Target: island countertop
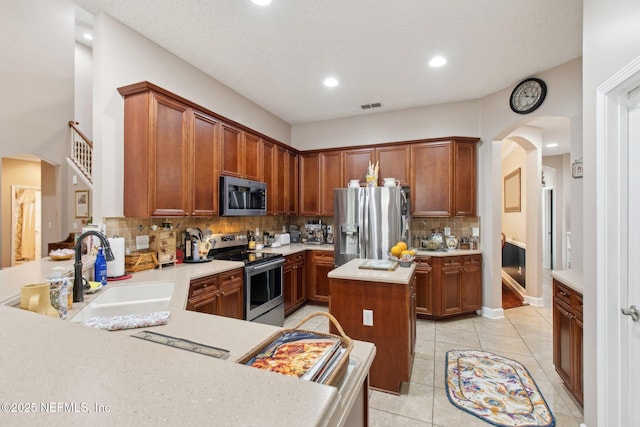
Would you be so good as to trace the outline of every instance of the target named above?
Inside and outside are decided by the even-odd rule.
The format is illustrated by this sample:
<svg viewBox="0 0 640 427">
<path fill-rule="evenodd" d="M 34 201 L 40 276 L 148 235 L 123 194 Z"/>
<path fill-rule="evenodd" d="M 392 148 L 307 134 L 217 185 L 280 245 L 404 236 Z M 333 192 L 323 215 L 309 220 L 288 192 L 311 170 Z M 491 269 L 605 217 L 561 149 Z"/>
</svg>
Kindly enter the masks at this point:
<svg viewBox="0 0 640 427">
<path fill-rule="evenodd" d="M 112 332 L 94 329 L 81 324 L 29 312 L 9 305 L 24 284 L 42 282 L 54 266 L 72 267 L 73 262 L 55 262 L 45 259 L 1 271 L 0 312 L 3 373 L 0 390 L 1 401 L 14 405 L 0 416 L 7 424 L 46 425 L 117 425 L 182 424 L 244 426 L 299 426 L 302 419 L 306 425 L 323 426 L 343 425 L 358 395 L 375 355 L 373 344 L 355 340 L 350 359 L 352 363 L 344 383 L 338 388 L 314 383 L 237 364 L 236 360 L 277 331 L 277 327 L 184 310 L 190 279 L 243 267 L 241 263 L 218 261 L 200 264 L 183 265 L 134 273 L 132 278 L 121 282 L 109 282 L 106 288 L 142 282 L 169 281 L 176 285 L 169 309 L 171 313 L 168 324 L 145 329 L 229 350 L 229 358 L 222 360 L 130 337 L 141 329 Z M 74 313 L 80 308 L 80 304 L 74 303 Z"/>
<path fill-rule="evenodd" d="M 365 269 L 360 268 L 361 265 L 371 260 L 356 258 L 333 270 L 328 273 L 328 278 L 377 282 L 404 284 L 409 284 L 413 276 L 415 269 L 415 263 L 411 263 L 410 267 L 403 267 L 399 266 L 393 271 Z"/>
</svg>

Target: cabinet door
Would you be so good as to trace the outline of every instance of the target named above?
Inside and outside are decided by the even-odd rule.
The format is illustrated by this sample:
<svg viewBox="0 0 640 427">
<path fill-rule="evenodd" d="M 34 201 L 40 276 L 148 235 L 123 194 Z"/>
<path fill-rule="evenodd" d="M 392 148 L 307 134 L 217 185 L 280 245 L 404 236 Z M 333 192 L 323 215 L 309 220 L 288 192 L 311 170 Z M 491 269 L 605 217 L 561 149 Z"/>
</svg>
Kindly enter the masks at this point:
<svg viewBox="0 0 640 427">
<path fill-rule="evenodd" d="M 410 299 L 409 304 L 409 320 L 410 342 L 410 355 L 411 353 L 409 368 L 409 379 L 413 364 L 413 359 L 415 354 L 416 338 L 417 340 L 416 331 L 417 300 L 417 275 L 413 277 L 410 285 L 409 294 Z"/>
<path fill-rule="evenodd" d="M 211 117 L 199 112 L 193 111 L 193 131 L 191 157 L 192 206 L 191 215 L 198 216 L 212 217 L 218 213 L 218 193 L 219 189 L 218 180 L 218 153 L 217 136 L 218 122 Z"/>
<path fill-rule="evenodd" d="M 240 130 L 233 127 L 225 123 L 221 123 L 221 155 L 222 159 L 220 167 L 221 174 L 231 176 L 242 177 L 243 169 L 242 165 L 244 161 L 243 155 L 242 144 L 243 142 L 241 138 L 242 134 Z"/>
<path fill-rule="evenodd" d="M 334 267 L 334 260 L 333 253 L 328 251 L 309 251 L 307 254 L 307 261 L 306 265 L 307 275 L 307 299 L 315 302 L 326 303 L 329 299 L 329 280 L 327 275 Z"/>
<path fill-rule="evenodd" d="M 461 284 L 462 266 L 459 257 L 445 257 L 442 264 L 441 275 L 442 314 L 443 316 L 461 313 L 462 311 L 462 293 Z"/>
<path fill-rule="evenodd" d="M 433 316 L 433 283 L 432 267 L 429 265 L 430 261 L 430 257 L 416 257 L 416 310 L 418 314 Z"/>
<path fill-rule="evenodd" d="M 574 317 L 572 325 L 572 339 L 571 343 L 573 355 L 573 369 L 572 373 L 573 377 L 573 387 L 574 395 L 583 406 L 584 402 L 584 380 L 583 357 L 583 325 L 582 321 Z"/>
<path fill-rule="evenodd" d="M 242 173 L 244 178 L 257 181 L 262 181 L 262 138 L 247 132 L 242 132 L 243 136 L 243 143 L 241 147 L 243 151 L 242 155 L 243 161 L 241 165 L 243 168 Z"/>
<path fill-rule="evenodd" d="M 151 216 L 185 216 L 190 213 L 188 161 L 189 163 L 189 127 L 191 111 L 188 107 L 184 105 L 158 94 L 152 94 L 153 114 L 156 118 L 150 122 L 155 126 L 150 136 L 150 156 L 152 160 L 150 164 L 149 183 L 151 200 L 149 204 L 152 208 Z"/>
<path fill-rule="evenodd" d="M 393 177 L 399 180 L 401 186 L 410 186 L 410 145 L 395 145 L 393 146 L 381 147 L 375 149 L 375 157 L 377 162 L 379 162 L 379 173 L 380 178 L 389 177 Z"/>
<path fill-rule="evenodd" d="M 288 198 L 290 194 L 288 174 L 289 161 L 288 152 L 284 147 L 277 144 L 275 156 L 276 174 L 275 185 L 277 189 L 277 192 L 275 200 L 275 213 L 278 215 L 288 215 Z"/>
<path fill-rule="evenodd" d="M 366 181 L 366 175 L 368 166 L 370 162 L 375 164 L 375 150 L 372 148 L 367 148 L 363 149 L 346 150 L 343 152 L 344 160 L 344 167 L 343 176 L 345 182 L 335 188 L 346 187 L 348 181 L 354 179 L 358 179 L 363 185 Z"/>
<path fill-rule="evenodd" d="M 283 266 L 283 294 L 285 315 L 291 310 L 294 305 L 295 294 L 294 286 L 295 280 L 293 271 L 294 259 L 293 255 L 285 256 L 285 260 Z"/>
<path fill-rule="evenodd" d="M 476 144 L 469 142 L 456 142 L 455 145 L 454 192 L 454 204 L 455 208 L 454 213 L 457 216 L 475 216 L 476 212 Z"/>
<path fill-rule="evenodd" d="M 569 309 L 562 302 L 555 298 L 553 312 L 553 359 L 556 370 L 559 375 L 570 388 L 573 386 L 572 375 L 572 316 Z"/>
<path fill-rule="evenodd" d="M 463 257 L 463 267 L 461 280 L 462 292 L 462 310 L 466 312 L 480 309 L 482 306 L 482 280 L 481 259 L 481 255 L 472 255 Z"/>
<path fill-rule="evenodd" d="M 318 153 L 304 154 L 299 155 L 299 169 L 302 173 L 299 173 L 300 191 L 300 215 L 305 216 L 312 216 L 319 215 L 320 211 L 320 156 Z"/>
<path fill-rule="evenodd" d="M 272 215 L 277 214 L 277 199 L 280 189 L 277 182 L 277 168 L 275 146 L 273 143 L 264 140 L 263 145 L 263 153 L 262 157 L 263 161 L 263 178 L 267 185 L 267 214 Z"/>
<path fill-rule="evenodd" d="M 208 314 L 219 315 L 219 298 L 220 294 L 216 292 L 199 297 L 191 298 L 188 299 L 186 308 L 187 310 L 199 312 Z"/>
<path fill-rule="evenodd" d="M 240 319 L 244 319 L 243 279 L 243 273 L 242 269 L 236 269 L 226 272 L 220 273 L 219 278 L 220 303 L 219 310 L 219 314 L 223 316 Z"/>
<path fill-rule="evenodd" d="M 287 158 L 288 165 L 287 174 L 288 186 L 287 195 L 287 213 L 290 215 L 298 215 L 298 196 L 299 192 L 298 181 L 298 154 L 292 151 L 287 151 Z"/>
<path fill-rule="evenodd" d="M 297 259 L 294 268 L 294 297 L 294 303 L 297 307 L 303 305 L 306 301 L 306 275 L 305 258 L 304 254 L 296 254 Z"/>
<path fill-rule="evenodd" d="M 321 204 L 320 215 L 327 216 L 334 216 L 334 189 L 344 187 L 344 182 L 342 175 L 342 151 L 331 151 L 329 152 L 324 152 L 320 154 L 320 190 Z"/>
<path fill-rule="evenodd" d="M 413 216 L 432 216 L 443 217 L 452 216 L 453 210 L 453 144 L 451 141 L 433 142 L 411 145 L 411 208 Z"/>
</svg>

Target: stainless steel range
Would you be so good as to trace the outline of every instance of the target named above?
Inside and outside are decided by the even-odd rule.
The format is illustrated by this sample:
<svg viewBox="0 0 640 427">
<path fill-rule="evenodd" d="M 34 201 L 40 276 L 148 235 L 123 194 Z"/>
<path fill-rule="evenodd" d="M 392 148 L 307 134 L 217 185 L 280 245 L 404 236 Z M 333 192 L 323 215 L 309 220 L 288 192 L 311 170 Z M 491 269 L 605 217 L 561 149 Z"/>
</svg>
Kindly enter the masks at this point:
<svg viewBox="0 0 640 427">
<path fill-rule="evenodd" d="M 246 320 L 278 326 L 284 325 L 283 274 L 284 257 L 280 254 L 248 251 L 248 244 L 246 234 L 238 233 L 230 233 L 213 235 L 209 240 L 211 247 L 208 256 L 214 259 L 244 262 L 244 312 Z"/>
</svg>

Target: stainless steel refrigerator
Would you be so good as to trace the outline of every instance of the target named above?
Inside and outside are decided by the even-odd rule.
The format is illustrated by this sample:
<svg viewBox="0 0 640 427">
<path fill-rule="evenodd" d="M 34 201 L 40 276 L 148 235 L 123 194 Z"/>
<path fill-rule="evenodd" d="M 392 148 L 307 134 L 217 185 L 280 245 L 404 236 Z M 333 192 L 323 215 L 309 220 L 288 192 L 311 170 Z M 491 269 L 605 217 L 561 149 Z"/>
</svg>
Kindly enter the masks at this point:
<svg viewBox="0 0 640 427">
<path fill-rule="evenodd" d="M 335 265 L 340 266 L 355 258 L 372 259 L 387 259 L 389 250 L 399 240 L 407 241 L 409 225 L 409 207 L 408 196 L 409 192 L 401 187 L 361 187 L 359 188 L 342 188 L 334 190 L 334 243 Z"/>
</svg>

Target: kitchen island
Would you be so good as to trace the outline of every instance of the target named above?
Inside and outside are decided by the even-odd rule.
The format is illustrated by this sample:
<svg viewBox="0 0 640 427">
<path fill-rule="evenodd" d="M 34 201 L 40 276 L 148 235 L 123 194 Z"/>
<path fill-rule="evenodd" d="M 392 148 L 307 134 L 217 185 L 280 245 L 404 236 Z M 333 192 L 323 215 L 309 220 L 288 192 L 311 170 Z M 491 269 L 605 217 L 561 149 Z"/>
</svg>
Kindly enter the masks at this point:
<svg viewBox="0 0 640 427">
<path fill-rule="evenodd" d="M 330 290 L 329 311 L 340 323 L 347 335 L 355 339 L 372 342 L 376 345 L 376 357 L 370 369 L 370 384 L 372 388 L 399 395 L 402 383 L 410 380 L 416 340 L 416 267 L 414 263 L 407 267 L 398 267 L 392 271 L 365 269 L 360 268 L 364 264 L 374 260 L 354 259 L 328 273 Z"/>
<path fill-rule="evenodd" d="M 0 419 L 4 425 L 121 425 L 180 424 L 242 426 L 298 426 L 302 424 L 320 426 L 363 425 L 366 415 L 366 387 L 369 368 L 375 355 L 375 346 L 355 340 L 347 376 L 339 387 L 321 385 L 240 365 L 233 362 L 279 329 L 271 326 L 188 311 L 185 308 L 190 280 L 238 268 L 242 263 L 221 261 L 172 267 L 135 273 L 132 278 L 121 282 L 109 282 L 106 288 L 142 282 L 168 281 L 176 284 L 170 306 L 171 316 L 167 325 L 144 329 L 229 350 L 229 357 L 223 360 L 130 337 L 141 329 L 109 332 L 15 308 L 22 285 L 43 282 L 53 267 L 72 267 L 73 261 L 52 262 L 47 258 L 0 271 L 0 338 L 4 344 L 1 356 L 3 372 L 0 387 L 0 398 L 4 405 Z M 72 317 L 83 305 L 75 302 Z"/>
</svg>

